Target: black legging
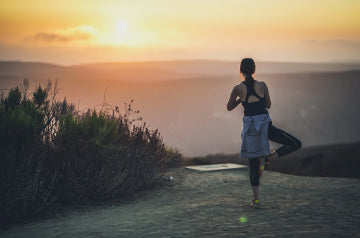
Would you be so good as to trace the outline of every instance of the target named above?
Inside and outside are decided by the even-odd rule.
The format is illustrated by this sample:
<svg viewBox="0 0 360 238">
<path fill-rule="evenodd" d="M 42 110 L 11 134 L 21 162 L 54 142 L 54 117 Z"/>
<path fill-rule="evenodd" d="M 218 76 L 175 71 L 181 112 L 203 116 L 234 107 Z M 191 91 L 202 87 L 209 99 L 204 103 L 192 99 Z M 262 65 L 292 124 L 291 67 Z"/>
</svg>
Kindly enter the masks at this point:
<svg viewBox="0 0 360 238">
<path fill-rule="evenodd" d="M 268 138 L 272 141 L 283 145 L 283 146 L 276 150 L 276 151 L 279 156 L 280 157 L 284 156 L 301 148 L 301 143 L 298 139 L 286 132 L 272 125 L 272 122 L 270 122 L 268 128 Z M 259 162 L 259 158 L 250 158 L 252 159 L 248 159 L 249 163 L 250 173 L 250 182 L 252 186 L 259 186 L 259 168 L 260 164 Z"/>
</svg>

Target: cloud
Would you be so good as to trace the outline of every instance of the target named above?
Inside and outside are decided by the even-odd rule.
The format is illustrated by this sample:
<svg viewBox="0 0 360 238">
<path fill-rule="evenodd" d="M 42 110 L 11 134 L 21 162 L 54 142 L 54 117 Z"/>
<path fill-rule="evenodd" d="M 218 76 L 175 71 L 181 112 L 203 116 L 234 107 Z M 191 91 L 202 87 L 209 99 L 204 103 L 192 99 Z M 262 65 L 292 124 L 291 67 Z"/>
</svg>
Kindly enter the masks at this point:
<svg viewBox="0 0 360 238">
<path fill-rule="evenodd" d="M 48 31 L 44 31 L 36 33 L 32 38 L 33 40 L 42 42 L 51 43 L 61 42 L 63 43 L 73 41 L 86 41 L 88 40 L 96 37 L 97 32 L 95 28 L 91 26 L 87 25 L 83 25 L 75 27 L 64 29 L 60 29 Z"/>
</svg>

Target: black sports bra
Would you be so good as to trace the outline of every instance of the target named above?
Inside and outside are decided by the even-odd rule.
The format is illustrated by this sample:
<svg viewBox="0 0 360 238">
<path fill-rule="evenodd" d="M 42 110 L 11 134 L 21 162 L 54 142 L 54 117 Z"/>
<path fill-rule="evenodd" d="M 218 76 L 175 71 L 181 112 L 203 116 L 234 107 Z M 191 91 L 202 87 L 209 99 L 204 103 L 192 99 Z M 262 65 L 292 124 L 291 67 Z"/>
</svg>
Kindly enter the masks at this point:
<svg viewBox="0 0 360 238">
<path fill-rule="evenodd" d="M 268 114 L 268 109 L 267 111 L 266 106 L 265 97 L 260 97 L 256 92 L 254 88 L 254 83 L 250 86 L 247 85 L 243 82 L 245 85 L 247 89 L 247 93 L 246 96 L 245 101 L 242 102 L 242 104 L 244 108 L 244 115 L 247 116 L 251 116 L 263 114 Z M 248 100 L 248 98 L 252 95 L 258 98 L 260 100 L 258 101 L 249 103 Z"/>
</svg>

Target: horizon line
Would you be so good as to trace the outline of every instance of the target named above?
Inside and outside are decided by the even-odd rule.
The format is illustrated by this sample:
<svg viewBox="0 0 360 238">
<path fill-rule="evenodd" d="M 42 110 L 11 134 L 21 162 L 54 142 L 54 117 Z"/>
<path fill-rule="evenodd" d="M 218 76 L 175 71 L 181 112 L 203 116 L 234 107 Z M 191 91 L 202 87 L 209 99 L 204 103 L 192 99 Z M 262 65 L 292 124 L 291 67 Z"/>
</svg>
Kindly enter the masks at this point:
<svg viewBox="0 0 360 238">
<path fill-rule="evenodd" d="M 43 61 L 11 60 L 4 60 L 0 59 L 0 63 L 8 62 L 19 63 L 32 63 L 45 64 L 63 67 L 85 66 L 85 65 L 108 64 L 114 64 L 119 63 L 119 64 L 142 63 L 156 63 L 179 62 L 183 62 L 202 61 L 215 62 L 234 63 L 236 62 L 240 64 L 241 60 L 234 60 L 212 59 L 200 58 L 198 59 L 171 59 L 165 60 L 167 59 L 161 60 L 131 60 L 125 61 L 121 60 L 117 61 L 105 61 L 83 62 L 68 65 L 49 61 Z M 273 60 L 275 61 L 267 60 L 255 60 L 255 62 L 267 63 L 290 64 L 360 64 L 360 58 L 359 60 L 339 61 L 281 61 Z"/>
</svg>

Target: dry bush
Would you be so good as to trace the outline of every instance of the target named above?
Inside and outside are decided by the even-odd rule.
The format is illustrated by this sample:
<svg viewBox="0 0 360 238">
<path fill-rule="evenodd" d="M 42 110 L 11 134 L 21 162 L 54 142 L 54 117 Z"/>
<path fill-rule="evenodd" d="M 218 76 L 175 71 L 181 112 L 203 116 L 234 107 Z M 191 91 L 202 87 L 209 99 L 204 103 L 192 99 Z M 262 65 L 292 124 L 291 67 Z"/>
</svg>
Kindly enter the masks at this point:
<svg viewBox="0 0 360 238">
<path fill-rule="evenodd" d="M 0 107 L 0 222 L 12 220 L 23 220 L 37 215 L 45 211 L 55 203 L 65 204 L 80 203 L 84 200 L 100 200 L 117 198 L 124 193 L 133 192 L 145 186 L 154 184 L 163 174 L 168 166 L 174 166 L 179 164 L 181 156 L 178 152 L 167 150 L 157 130 L 152 131 L 147 128 L 145 123 L 141 123 L 141 118 L 134 118 L 138 111 L 132 110 L 131 104 L 125 104 L 125 112 L 121 114 L 118 107 L 106 104 L 102 105 L 100 110 L 89 110 L 85 113 L 76 112 L 74 105 L 64 100 L 56 100 L 57 84 L 53 86 L 49 83 L 46 87 L 39 86 L 32 94 L 28 94 L 28 82 L 24 81 L 22 86 L 11 89 L 8 95 L 1 98 Z"/>
</svg>

